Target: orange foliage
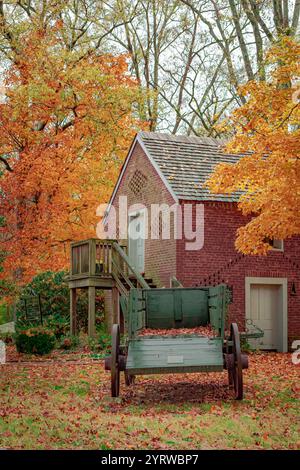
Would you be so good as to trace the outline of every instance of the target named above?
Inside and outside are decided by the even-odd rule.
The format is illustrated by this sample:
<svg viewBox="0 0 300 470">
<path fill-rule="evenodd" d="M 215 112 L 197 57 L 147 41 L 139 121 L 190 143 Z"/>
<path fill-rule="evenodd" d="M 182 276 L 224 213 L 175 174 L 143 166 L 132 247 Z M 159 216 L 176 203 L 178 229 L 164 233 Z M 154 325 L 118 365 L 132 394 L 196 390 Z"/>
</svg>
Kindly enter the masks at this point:
<svg viewBox="0 0 300 470">
<path fill-rule="evenodd" d="M 243 158 L 236 164 L 219 164 L 208 182 L 209 189 L 214 193 L 230 193 L 240 189 L 244 192 L 239 202 L 239 207 L 245 215 L 255 215 L 247 225 L 239 229 L 236 244 L 237 249 L 247 254 L 266 254 L 271 247 L 265 239 L 284 239 L 300 233 L 300 85 L 297 81 L 300 77 L 300 44 L 289 38 L 283 38 L 281 42 L 271 47 L 267 59 L 271 69 L 269 80 L 265 82 L 253 81 L 244 86 L 243 91 L 247 99 L 246 104 L 234 112 L 228 122 L 229 128 L 234 130 L 235 134 L 227 146 L 227 150 L 233 152 L 253 152 Z"/>
<path fill-rule="evenodd" d="M 67 51 L 60 42 L 58 30 L 62 25 L 57 25 L 50 32 L 40 31 L 23 38 L 22 50 L 5 76 L 5 97 L 0 104 L 0 167 L 4 169 L 1 179 L 1 207 L 7 224 L 2 229 L 4 248 L 8 253 L 4 263 L 4 274 L 6 278 L 17 269 L 19 280 L 23 282 L 40 270 L 56 270 L 65 267 L 68 261 L 69 241 L 95 236 L 96 209 L 99 204 L 108 200 L 127 148 L 139 124 L 133 114 L 133 107 L 140 95 L 137 83 L 128 75 L 127 56 L 98 55 L 94 52 L 80 56 L 79 52 Z"/>
</svg>

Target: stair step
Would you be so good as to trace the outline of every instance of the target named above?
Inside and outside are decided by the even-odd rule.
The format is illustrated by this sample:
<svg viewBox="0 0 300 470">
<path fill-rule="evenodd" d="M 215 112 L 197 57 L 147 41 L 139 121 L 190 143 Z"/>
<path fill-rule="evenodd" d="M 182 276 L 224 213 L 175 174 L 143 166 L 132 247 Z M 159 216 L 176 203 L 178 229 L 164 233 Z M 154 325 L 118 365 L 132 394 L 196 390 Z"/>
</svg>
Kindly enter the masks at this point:
<svg viewBox="0 0 300 470">
<path fill-rule="evenodd" d="M 149 278 L 144 278 L 147 283 L 150 287 L 155 288 L 156 286 L 156 285 L 151 278 L 147 279 Z M 136 278 L 132 277 L 129 277 L 129 280 L 133 283 L 131 284 L 136 285 L 137 283 L 137 282 Z M 127 285 L 127 284 L 124 278 L 120 279 L 123 285 Z"/>
<path fill-rule="evenodd" d="M 146 281 L 150 288 L 157 288 L 157 286 L 154 282 L 152 278 L 145 278 L 144 276 L 145 281 Z M 137 284 L 137 279 L 133 276 L 129 276 L 129 279 L 133 285 L 134 286 L 138 285 Z M 127 290 L 128 288 L 128 286 L 126 281 L 124 278 L 120 277 L 119 279 L 120 281 Z"/>
</svg>

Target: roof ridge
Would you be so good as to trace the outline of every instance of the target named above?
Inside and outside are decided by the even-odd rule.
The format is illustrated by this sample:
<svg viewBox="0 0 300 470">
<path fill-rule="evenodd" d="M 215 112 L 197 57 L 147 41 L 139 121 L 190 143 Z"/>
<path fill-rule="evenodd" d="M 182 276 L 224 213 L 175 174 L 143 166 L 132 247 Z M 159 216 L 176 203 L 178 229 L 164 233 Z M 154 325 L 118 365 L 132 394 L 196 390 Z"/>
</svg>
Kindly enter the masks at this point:
<svg viewBox="0 0 300 470">
<path fill-rule="evenodd" d="M 209 145 L 219 146 L 226 143 L 227 139 L 218 138 L 205 136 L 192 136 L 176 134 L 176 135 L 172 134 L 164 133 L 149 131 L 142 131 L 137 134 L 144 140 L 147 139 L 151 140 L 183 143 L 188 144 L 186 143 L 197 144 L 204 144 Z"/>
</svg>

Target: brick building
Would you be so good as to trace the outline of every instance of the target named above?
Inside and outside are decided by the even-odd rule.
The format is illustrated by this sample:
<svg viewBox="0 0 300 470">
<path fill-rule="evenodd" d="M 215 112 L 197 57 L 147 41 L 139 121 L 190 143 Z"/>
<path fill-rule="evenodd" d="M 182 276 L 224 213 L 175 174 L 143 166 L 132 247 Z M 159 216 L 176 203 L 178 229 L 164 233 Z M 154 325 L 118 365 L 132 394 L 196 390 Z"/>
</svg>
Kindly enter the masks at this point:
<svg viewBox="0 0 300 470">
<path fill-rule="evenodd" d="M 265 334 L 258 347 L 286 351 L 292 340 L 300 338 L 300 237 L 294 237 L 283 241 L 275 239 L 272 243 L 272 249 L 267 256 L 246 256 L 236 251 L 234 245 L 237 228 L 248 221 L 237 209 L 238 194 L 228 195 L 211 195 L 203 185 L 217 163 L 223 161 L 235 163 L 241 156 L 224 154 L 221 150 L 221 141 L 210 138 L 187 137 L 145 132 L 140 132 L 135 138 L 123 166 L 110 201 L 106 223 L 111 216 L 113 206 L 118 217 L 121 210 L 129 223 L 129 255 L 132 263 L 147 278 L 151 278 L 158 287 L 170 287 L 170 279 L 174 276 L 186 287 L 205 285 L 213 285 L 223 282 L 230 286 L 232 293 L 232 302 L 229 310 L 230 320 L 236 320 L 244 330 L 246 319 L 264 330 Z M 188 249 L 188 240 L 183 229 L 183 217 L 188 208 L 193 219 L 192 230 L 196 229 L 196 208 L 203 208 L 198 212 L 204 215 L 204 223 L 197 229 L 203 233 L 203 246 L 192 250 Z M 157 239 L 152 239 L 150 231 L 150 210 L 153 205 L 164 205 L 151 221 L 158 235 Z M 172 212 L 169 220 L 164 214 L 170 206 L 177 208 L 175 217 Z M 128 214 L 120 205 L 121 197 L 127 196 Z M 164 232 L 170 219 L 170 239 L 164 239 Z M 124 235 L 119 228 L 119 237 L 124 241 Z M 136 236 L 139 231 L 147 236 Z M 178 218 L 178 210 L 183 212 Z M 178 236 L 181 227 L 182 237 Z M 131 235 L 133 229 L 135 236 Z"/>
</svg>

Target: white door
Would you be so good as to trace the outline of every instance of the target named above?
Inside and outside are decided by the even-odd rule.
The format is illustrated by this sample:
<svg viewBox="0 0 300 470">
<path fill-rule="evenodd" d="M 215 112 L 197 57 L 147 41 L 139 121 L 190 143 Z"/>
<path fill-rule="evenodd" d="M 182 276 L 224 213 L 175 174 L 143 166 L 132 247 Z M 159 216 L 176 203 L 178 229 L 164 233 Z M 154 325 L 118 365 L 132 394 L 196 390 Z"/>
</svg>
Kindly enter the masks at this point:
<svg viewBox="0 0 300 470">
<path fill-rule="evenodd" d="M 128 234 L 129 242 L 129 256 L 131 264 L 139 273 L 144 273 L 145 244 L 145 215 L 143 211 L 140 212 L 129 214 Z"/>
<path fill-rule="evenodd" d="M 280 349 L 279 326 L 282 321 L 282 301 L 280 293 L 280 285 L 255 284 L 251 284 L 250 289 L 250 308 L 249 317 L 253 322 L 257 326 L 264 331 L 264 337 L 257 340 L 250 341 L 252 345 L 261 349 Z"/>
</svg>

